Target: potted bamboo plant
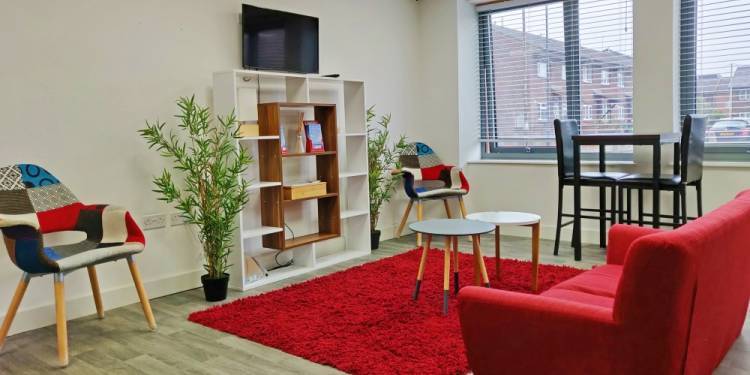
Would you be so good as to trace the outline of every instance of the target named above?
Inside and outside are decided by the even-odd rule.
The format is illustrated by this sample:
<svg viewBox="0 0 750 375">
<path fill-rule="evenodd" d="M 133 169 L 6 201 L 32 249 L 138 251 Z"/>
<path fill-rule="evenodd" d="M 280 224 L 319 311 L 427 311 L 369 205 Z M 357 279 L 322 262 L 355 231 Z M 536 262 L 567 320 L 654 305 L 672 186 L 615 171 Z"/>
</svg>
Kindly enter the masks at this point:
<svg viewBox="0 0 750 375">
<path fill-rule="evenodd" d="M 395 143 L 391 143 L 389 125 L 391 121 L 391 114 L 382 115 L 376 120 L 376 116 L 373 106 L 367 109 L 368 153 L 369 204 L 370 215 L 371 249 L 378 249 L 381 231 L 377 229 L 378 222 L 382 205 L 391 199 L 394 188 L 399 180 L 391 174 L 391 170 L 399 168 L 399 158 L 407 147 L 406 137 L 401 135 Z"/>
<path fill-rule="evenodd" d="M 227 271 L 230 266 L 228 259 L 234 243 L 234 235 L 238 228 L 237 216 L 248 201 L 247 192 L 248 182 L 241 176 L 253 160 L 244 148 L 236 146 L 235 140 L 239 137 L 239 130 L 234 113 L 225 116 L 217 116 L 215 122 L 208 108 L 197 104 L 194 97 L 182 97 L 177 102 L 180 112 L 177 116 L 179 132 L 167 131 L 163 122 L 146 122 L 146 127 L 138 132 L 147 141 L 149 148 L 159 151 L 162 156 L 171 160 L 174 164 L 175 175 L 165 168 L 160 176 L 154 178 L 155 192 L 159 194 L 159 199 L 174 205 L 184 218 L 185 222 L 196 226 L 203 249 L 205 275 L 201 277 L 206 300 L 219 301 L 226 298 L 229 278 Z"/>
</svg>

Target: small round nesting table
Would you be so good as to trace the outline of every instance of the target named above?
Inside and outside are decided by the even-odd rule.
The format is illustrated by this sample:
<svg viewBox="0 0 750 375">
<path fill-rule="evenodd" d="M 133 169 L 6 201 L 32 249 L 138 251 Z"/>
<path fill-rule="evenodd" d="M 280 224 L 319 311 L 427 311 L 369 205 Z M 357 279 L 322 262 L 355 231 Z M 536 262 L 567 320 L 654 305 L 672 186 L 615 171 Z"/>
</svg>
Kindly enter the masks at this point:
<svg viewBox="0 0 750 375">
<path fill-rule="evenodd" d="M 532 258 L 531 287 L 532 291 L 536 292 L 538 288 L 538 271 L 539 257 L 540 227 L 541 217 L 535 214 L 520 212 L 499 211 L 497 212 L 484 212 L 474 213 L 467 215 L 467 219 L 479 221 L 494 225 L 495 229 L 495 271 L 497 279 L 500 280 L 500 227 L 504 225 L 521 226 L 531 227 L 532 231 Z"/>
<path fill-rule="evenodd" d="M 410 224 L 409 228 L 415 232 L 426 235 L 426 243 L 422 251 L 413 298 L 415 301 L 418 296 L 426 262 L 427 254 L 431 244 L 433 235 L 445 236 L 443 295 L 443 314 L 447 316 L 450 284 L 450 265 L 452 252 L 454 266 L 454 291 L 458 293 L 459 283 L 458 276 L 459 266 L 457 238 L 461 236 L 471 236 L 473 247 L 475 280 L 477 284 L 489 287 L 489 281 L 479 246 L 479 235 L 490 232 L 494 229 L 493 225 L 486 222 L 462 219 L 433 219 Z M 451 242 L 453 246 L 453 253 L 451 249 Z"/>
</svg>

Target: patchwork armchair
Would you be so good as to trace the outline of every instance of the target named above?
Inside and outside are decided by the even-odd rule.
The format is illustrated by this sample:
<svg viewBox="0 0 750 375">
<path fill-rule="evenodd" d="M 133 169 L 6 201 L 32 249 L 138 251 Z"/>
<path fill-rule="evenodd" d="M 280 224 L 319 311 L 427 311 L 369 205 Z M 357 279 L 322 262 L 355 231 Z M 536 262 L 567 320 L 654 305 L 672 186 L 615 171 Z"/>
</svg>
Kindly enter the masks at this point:
<svg viewBox="0 0 750 375">
<path fill-rule="evenodd" d="M 448 199 L 456 199 L 459 203 L 462 217 L 466 217 L 466 210 L 463 200 L 463 196 L 469 193 L 469 184 L 460 168 L 444 164 L 429 146 L 420 142 L 410 143 L 400 158 L 401 169 L 394 172 L 402 174 L 405 193 L 410 199 L 396 233 L 396 237 L 400 237 L 414 203 L 417 205 L 417 221 L 423 221 L 423 202 L 429 200 L 442 200 L 448 217 L 452 217 Z M 417 234 L 417 247 L 422 245 L 421 234 Z"/>
<path fill-rule="evenodd" d="M 31 278 L 52 274 L 54 279 L 58 356 L 61 365 L 66 366 L 68 362 L 67 335 L 64 294 L 64 275 L 82 268 L 87 268 L 98 317 L 103 319 L 103 310 L 95 264 L 126 259 L 145 315 L 150 329 L 154 330 L 156 326 L 147 295 L 143 287 L 133 256 L 143 250 L 145 245 L 144 235 L 129 213 L 122 208 L 106 205 L 83 205 L 69 189 L 45 169 L 33 164 L 19 164 L 0 168 L 0 228 L 10 259 L 23 273 L 0 330 L 0 350 L 3 345 L 11 325 Z M 85 234 L 86 238 L 80 242 L 56 246 L 44 245 L 43 234 L 76 230 Z"/>
</svg>

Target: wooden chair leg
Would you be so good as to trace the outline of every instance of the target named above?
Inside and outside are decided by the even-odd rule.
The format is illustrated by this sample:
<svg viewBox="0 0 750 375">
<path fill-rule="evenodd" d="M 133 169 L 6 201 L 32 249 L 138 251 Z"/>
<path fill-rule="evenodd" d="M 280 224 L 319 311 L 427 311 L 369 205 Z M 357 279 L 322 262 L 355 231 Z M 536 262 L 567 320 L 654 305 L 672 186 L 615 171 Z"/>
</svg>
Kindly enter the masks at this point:
<svg viewBox="0 0 750 375">
<path fill-rule="evenodd" d="M 443 199 L 444 207 L 448 218 L 452 218 L 452 215 L 451 210 L 448 203 L 447 199 Z"/>
<path fill-rule="evenodd" d="M 413 204 L 413 200 L 410 200 L 407 205 L 406 209 L 402 217 L 401 221 L 397 230 L 395 234 L 395 237 L 400 237 L 403 230 L 407 222 L 409 214 Z"/>
<path fill-rule="evenodd" d="M 451 242 L 450 236 L 446 238 L 446 246 L 444 250 L 444 260 L 443 295 L 443 314 L 446 315 L 448 314 L 448 305 L 450 285 L 450 263 L 452 254 L 450 246 Z"/>
<path fill-rule="evenodd" d="M 420 199 L 417 202 L 417 220 L 422 222 L 423 218 L 423 203 Z M 423 246 L 422 245 L 422 235 L 421 233 L 417 233 L 417 247 Z"/>
<path fill-rule="evenodd" d="M 461 212 L 463 220 L 464 219 L 465 219 L 467 215 L 468 214 L 465 206 L 464 201 L 462 196 L 459 196 L 458 199 Z"/>
<path fill-rule="evenodd" d="M 496 278 L 499 282 L 500 280 L 500 255 L 501 257 L 500 248 L 500 226 L 496 224 L 495 231 L 495 268 Z"/>
<path fill-rule="evenodd" d="M 458 241 L 458 237 L 453 237 L 453 247 L 454 281 L 454 294 L 458 294 L 459 288 L 459 260 Z"/>
<path fill-rule="evenodd" d="M 0 351 L 3 348 L 7 335 L 27 288 L 30 280 L 30 275 L 24 272 L 18 284 L 1 327 L 0 328 Z"/>
<path fill-rule="evenodd" d="M 104 312 L 103 307 L 99 285 L 98 278 L 96 271 L 95 266 L 92 265 L 87 267 L 89 277 L 97 313 L 98 318 L 101 319 L 104 317 Z"/>
<path fill-rule="evenodd" d="M 56 322 L 57 337 L 58 357 L 61 366 L 63 367 L 67 366 L 69 361 L 68 350 L 67 324 L 65 307 L 64 276 L 62 273 L 54 274 L 54 288 L 55 300 Z"/>
<path fill-rule="evenodd" d="M 478 235 L 472 236 L 473 250 L 475 259 L 478 269 L 475 269 L 475 272 L 479 274 L 481 278 L 481 281 L 485 287 L 490 287 L 489 281 L 486 269 L 479 245 Z"/>
<path fill-rule="evenodd" d="M 422 251 L 415 287 L 413 294 L 413 300 L 416 300 L 418 297 L 420 289 L 427 258 L 428 252 L 429 247 L 430 249 L 432 239 L 432 235 L 427 235 L 426 244 Z"/>
<path fill-rule="evenodd" d="M 540 236 L 540 223 L 532 224 L 532 267 L 531 278 L 532 276 L 531 285 L 532 290 L 535 294 L 538 290 L 538 280 L 539 258 Z"/>
<path fill-rule="evenodd" d="M 145 290 L 142 284 L 140 274 L 132 256 L 127 257 L 127 261 L 130 271 L 132 277 L 140 300 L 144 314 L 148 323 L 149 328 L 153 331 L 157 328 L 155 321 L 148 298 Z"/>
</svg>

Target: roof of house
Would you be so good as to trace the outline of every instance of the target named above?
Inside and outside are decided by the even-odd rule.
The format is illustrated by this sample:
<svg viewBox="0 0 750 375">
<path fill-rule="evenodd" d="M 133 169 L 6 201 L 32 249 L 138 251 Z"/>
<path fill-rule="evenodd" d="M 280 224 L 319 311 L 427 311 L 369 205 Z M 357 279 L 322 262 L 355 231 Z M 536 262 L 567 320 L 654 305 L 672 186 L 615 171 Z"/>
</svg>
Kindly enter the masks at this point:
<svg viewBox="0 0 750 375">
<path fill-rule="evenodd" d="M 560 59 L 563 60 L 565 48 L 564 42 L 553 38 L 548 38 L 531 33 L 525 33 L 521 31 L 493 24 L 493 31 L 506 37 L 521 41 L 525 39 L 525 43 L 532 46 L 537 49 L 544 50 L 561 55 Z M 583 47 L 580 50 L 580 57 L 582 61 L 592 61 L 607 64 L 628 67 L 632 67 L 632 57 L 610 49 L 600 50 Z"/>
</svg>

